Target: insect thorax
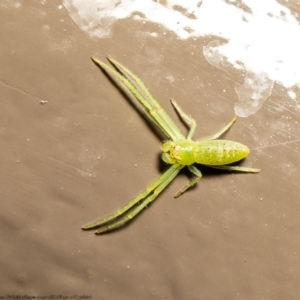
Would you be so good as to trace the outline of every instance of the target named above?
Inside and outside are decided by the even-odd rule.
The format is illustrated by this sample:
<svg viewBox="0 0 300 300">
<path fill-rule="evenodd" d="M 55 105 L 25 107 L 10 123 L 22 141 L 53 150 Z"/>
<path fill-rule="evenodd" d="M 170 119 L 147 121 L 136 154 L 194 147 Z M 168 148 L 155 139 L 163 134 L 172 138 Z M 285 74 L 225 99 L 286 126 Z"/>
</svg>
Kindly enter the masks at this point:
<svg viewBox="0 0 300 300">
<path fill-rule="evenodd" d="M 173 164 L 178 163 L 182 165 L 191 165 L 195 163 L 194 154 L 195 141 L 185 139 L 180 141 L 175 142 L 173 141 L 169 141 L 165 142 L 162 146 L 162 157 L 163 161 L 169 164 Z"/>
</svg>

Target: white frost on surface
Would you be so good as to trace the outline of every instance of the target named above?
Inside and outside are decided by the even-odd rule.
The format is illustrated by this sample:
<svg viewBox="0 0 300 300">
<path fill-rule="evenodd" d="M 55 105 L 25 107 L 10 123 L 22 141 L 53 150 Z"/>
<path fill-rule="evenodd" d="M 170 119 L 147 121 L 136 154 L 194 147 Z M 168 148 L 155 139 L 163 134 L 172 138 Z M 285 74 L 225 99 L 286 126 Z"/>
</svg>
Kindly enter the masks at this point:
<svg viewBox="0 0 300 300">
<path fill-rule="evenodd" d="M 274 0 L 209 0 L 189 1 L 169 0 L 160 2 L 151 0 L 91 0 L 87 2 L 79 0 L 63 0 L 64 5 L 75 23 L 92 38 L 107 38 L 113 35 L 112 29 L 115 22 L 120 19 L 132 17 L 137 20 L 154 22 L 173 32 L 181 39 L 211 35 L 221 38 L 224 42 L 212 41 L 203 48 L 204 55 L 209 63 L 229 73 L 239 71 L 241 81 L 235 84 L 235 89 L 240 100 L 235 105 L 235 111 L 237 115 L 245 117 L 256 112 L 271 94 L 275 80 L 290 90 L 294 86 L 300 87 L 300 28 L 298 22 L 289 9 Z M 157 33 L 147 33 L 151 36 L 156 37 Z M 203 50 L 199 47 L 198 52 Z"/>
<path fill-rule="evenodd" d="M 246 117 L 254 113 L 259 110 L 265 101 L 271 94 L 274 82 L 270 79 L 268 77 L 266 73 L 253 73 L 248 71 L 245 77 L 244 84 L 235 83 L 235 90 L 240 100 L 240 101 L 236 103 L 234 109 L 237 116 Z"/>
<path fill-rule="evenodd" d="M 226 44 L 215 41 L 211 42 L 204 47 L 203 51 L 207 61 L 218 68 L 230 73 L 232 69 L 239 70 L 244 82 L 242 84 L 235 82 L 235 89 L 240 101 L 235 104 L 235 113 L 242 117 L 246 117 L 258 111 L 269 96 L 271 95 L 275 80 L 279 82 L 288 89 L 294 86 L 300 86 L 300 39 L 294 38 L 300 35 L 300 28 L 298 22 L 287 8 L 279 4 L 273 0 L 255 1 L 251 0 L 244 0 L 244 4 L 248 5 L 249 11 L 243 11 L 234 6 L 229 7 L 224 5 L 223 10 L 229 16 L 232 27 L 228 30 L 226 24 L 222 30 L 223 23 L 219 23 L 220 28 L 220 32 L 219 36 L 227 40 Z M 215 0 L 211 2 L 221 2 Z M 228 10 L 232 10 L 231 14 Z"/>
<path fill-rule="evenodd" d="M 196 32 L 198 25 L 193 18 L 193 15 L 198 11 L 201 6 L 201 0 L 193 1 L 192 6 L 191 4 L 183 6 L 180 0 L 166 0 L 164 5 L 160 4 L 159 1 L 147 0 L 91 0 L 87 1 L 77 0 L 63 0 L 63 3 L 73 20 L 82 30 L 87 32 L 89 36 L 93 37 L 104 38 L 112 35 L 112 25 L 119 19 L 127 18 L 133 16 L 138 20 L 142 20 L 149 21 L 161 24 L 182 38 L 186 38 L 190 37 L 190 33 L 185 29 L 189 27 Z M 179 6 L 187 10 L 183 13 L 178 11 L 176 6 Z"/>
<path fill-rule="evenodd" d="M 244 84 L 237 82 L 234 83 L 235 90 L 240 100 L 234 106 L 235 114 L 241 117 L 247 117 L 259 110 L 270 95 L 271 95 L 274 82 L 266 72 L 262 69 L 256 69 L 256 73 L 253 69 L 245 68 L 246 58 L 242 59 L 238 59 L 235 61 L 231 62 L 225 53 L 227 52 L 228 44 L 223 44 L 218 41 L 212 41 L 206 46 L 204 46 L 203 51 L 205 57 L 210 64 L 229 73 L 231 73 L 234 68 L 235 72 L 239 71 Z M 234 57 L 238 58 L 238 54 Z"/>
</svg>

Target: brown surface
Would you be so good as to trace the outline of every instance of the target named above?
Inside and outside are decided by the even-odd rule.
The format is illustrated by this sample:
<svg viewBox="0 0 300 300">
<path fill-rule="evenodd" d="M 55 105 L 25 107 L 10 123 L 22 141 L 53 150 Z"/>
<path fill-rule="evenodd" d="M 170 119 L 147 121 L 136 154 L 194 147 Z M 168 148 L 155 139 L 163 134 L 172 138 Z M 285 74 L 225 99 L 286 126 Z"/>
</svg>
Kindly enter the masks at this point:
<svg viewBox="0 0 300 300">
<path fill-rule="evenodd" d="M 159 199 L 126 228 L 104 236 L 96 236 L 92 232 L 83 232 L 80 228 L 83 224 L 112 211 L 144 189 L 160 172 L 157 159 L 161 142 L 139 115 L 89 58 L 93 53 L 102 59 L 109 53 L 142 77 L 150 90 L 184 131 L 167 99 L 175 97 L 187 113 L 191 113 L 198 123 L 196 138 L 215 132 L 231 119 L 236 96 L 232 82 L 222 72 L 208 64 L 201 53 L 190 55 L 194 48 L 208 42 L 210 38 L 181 41 L 169 32 L 161 38 L 137 37 L 132 33 L 137 23 L 127 20 L 118 22 L 114 29 L 113 39 L 91 40 L 75 25 L 64 8 L 58 13 L 59 0 L 43 6 L 37 1 L 27 1 L 20 11 L 7 5 L 0 6 L 1 49 L 0 88 L 0 137 L 1 257 L 0 296 L 13 295 L 45 296 L 52 295 L 85 295 L 100 299 L 299 299 L 300 254 L 299 143 L 299 112 L 286 109 L 287 97 L 275 84 L 272 96 L 257 114 L 238 121 L 226 137 L 243 143 L 254 149 L 243 165 L 262 168 L 261 174 L 255 175 L 207 173 L 198 186 L 176 200 L 172 196 L 188 181 L 184 173 L 175 180 Z M 152 63 L 148 53 L 154 50 L 165 57 L 160 64 Z M 173 84 L 164 78 L 171 74 L 177 79 Z M 219 98 L 224 88 L 228 91 L 226 97 Z M 47 13 L 42 16 L 39 12 L 42 8 Z M 136 57 L 146 58 L 142 64 Z M 42 106 L 41 100 L 49 101 Z"/>
</svg>

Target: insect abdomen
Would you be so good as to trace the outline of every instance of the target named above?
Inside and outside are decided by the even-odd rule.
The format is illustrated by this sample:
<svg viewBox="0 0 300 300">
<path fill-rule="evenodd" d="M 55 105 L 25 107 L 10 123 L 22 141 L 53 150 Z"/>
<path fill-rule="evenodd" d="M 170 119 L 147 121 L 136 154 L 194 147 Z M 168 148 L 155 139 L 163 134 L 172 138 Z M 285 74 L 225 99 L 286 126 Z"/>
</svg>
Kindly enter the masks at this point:
<svg viewBox="0 0 300 300">
<path fill-rule="evenodd" d="M 226 140 L 210 140 L 206 141 L 201 141 L 197 143 L 194 147 L 194 157 L 196 162 L 205 165 L 224 165 L 232 163 L 240 160 L 244 158 L 248 155 L 250 151 L 248 147 L 240 143 Z"/>
</svg>

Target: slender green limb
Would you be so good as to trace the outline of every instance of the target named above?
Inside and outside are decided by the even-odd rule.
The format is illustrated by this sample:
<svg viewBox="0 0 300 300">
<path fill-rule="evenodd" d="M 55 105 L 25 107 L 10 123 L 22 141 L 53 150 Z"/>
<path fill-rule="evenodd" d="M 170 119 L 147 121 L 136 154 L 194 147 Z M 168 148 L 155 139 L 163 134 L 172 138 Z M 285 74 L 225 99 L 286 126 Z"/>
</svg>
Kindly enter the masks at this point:
<svg viewBox="0 0 300 300">
<path fill-rule="evenodd" d="M 214 168 L 217 169 L 232 171 L 240 172 L 251 173 L 256 173 L 260 172 L 260 169 L 255 168 L 251 168 L 235 166 L 213 166 L 209 165 L 208 167 Z"/>
<path fill-rule="evenodd" d="M 144 199 L 150 194 L 153 192 L 162 184 L 169 178 L 173 178 L 177 175 L 179 171 L 184 166 L 174 165 L 170 166 L 165 172 L 150 184 L 146 189 L 146 190 L 130 201 L 129 202 L 114 213 L 102 219 L 97 220 L 92 222 L 90 222 L 82 227 L 83 230 L 87 230 L 96 228 L 104 225 L 110 222 L 113 222 L 114 220 L 127 213 L 131 210 L 131 208 Z"/>
<path fill-rule="evenodd" d="M 153 118 L 157 121 L 161 130 L 166 131 L 173 140 L 183 139 L 184 137 L 177 126 L 171 118 L 161 106 L 153 97 L 141 79 L 140 79 L 128 69 L 123 65 L 111 57 L 107 57 L 108 61 L 133 84 L 136 89 L 143 97 L 143 106 L 146 107 L 149 103 L 148 111 Z"/>
<path fill-rule="evenodd" d="M 121 73 L 117 71 L 109 65 L 106 64 L 99 59 L 95 57 L 92 56 L 91 58 L 93 61 L 95 63 L 108 73 L 109 75 L 113 75 L 113 77 L 115 77 L 119 80 L 118 84 L 121 82 L 125 88 L 126 89 L 141 103 L 148 116 L 152 121 L 167 137 L 171 138 L 169 133 L 163 128 L 160 125 L 154 117 L 150 114 L 149 113 L 150 108 L 149 105 L 144 105 L 148 103 L 146 103 L 144 97 L 131 81 L 130 81 Z"/>
<path fill-rule="evenodd" d="M 197 141 L 197 142 L 202 141 L 209 140 L 213 140 L 218 138 L 228 130 L 230 129 L 230 128 L 234 123 L 237 119 L 237 116 L 233 116 L 235 117 L 225 126 L 219 131 L 216 134 L 208 136 L 201 138 L 198 140 Z"/>
<path fill-rule="evenodd" d="M 147 113 L 148 116 L 159 129 L 169 138 L 175 141 L 177 140 L 184 139 L 184 137 L 177 126 L 171 118 L 166 112 L 152 96 L 149 92 L 144 83 L 135 75 L 129 70 L 117 61 L 110 57 L 107 58 L 110 63 L 116 68 L 116 70 L 110 66 L 106 64 L 96 57 L 92 56 L 91 59 L 99 66 L 107 72 L 111 74 L 122 82 L 122 83 L 128 90 L 141 104 Z"/>
<path fill-rule="evenodd" d="M 155 200 L 160 193 L 171 183 L 183 166 L 179 165 L 172 165 L 172 167 L 168 169 L 172 171 L 168 174 L 164 173 L 163 178 L 161 182 L 153 192 L 152 194 L 147 196 L 146 198 L 141 201 L 141 203 L 134 208 L 129 212 L 125 214 L 120 218 L 109 224 L 103 226 L 94 233 L 96 234 L 100 234 L 108 232 L 116 229 L 123 226 L 135 217 L 148 205 Z"/>
<path fill-rule="evenodd" d="M 107 58 L 110 63 L 126 78 L 130 81 L 144 98 L 148 101 L 152 108 L 160 108 L 160 104 L 156 101 L 150 93 L 148 89 L 142 81 L 141 79 L 140 79 L 128 69 L 123 65 L 111 57 L 109 55 Z"/>
<path fill-rule="evenodd" d="M 184 122 L 188 123 L 187 124 L 190 128 L 189 132 L 187 136 L 187 139 L 192 139 L 193 135 L 194 136 L 197 124 L 195 120 L 190 116 L 185 113 L 177 103 L 174 99 L 171 99 L 171 102 L 173 106 L 177 112 Z"/>
<path fill-rule="evenodd" d="M 185 185 L 180 191 L 176 193 L 174 197 L 177 198 L 181 195 L 188 189 L 195 185 L 198 181 L 199 182 L 202 177 L 202 173 L 196 167 L 192 165 L 188 166 L 189 171 L 195 175 L 196 177 L 194 178 Z"/>
</svg>

